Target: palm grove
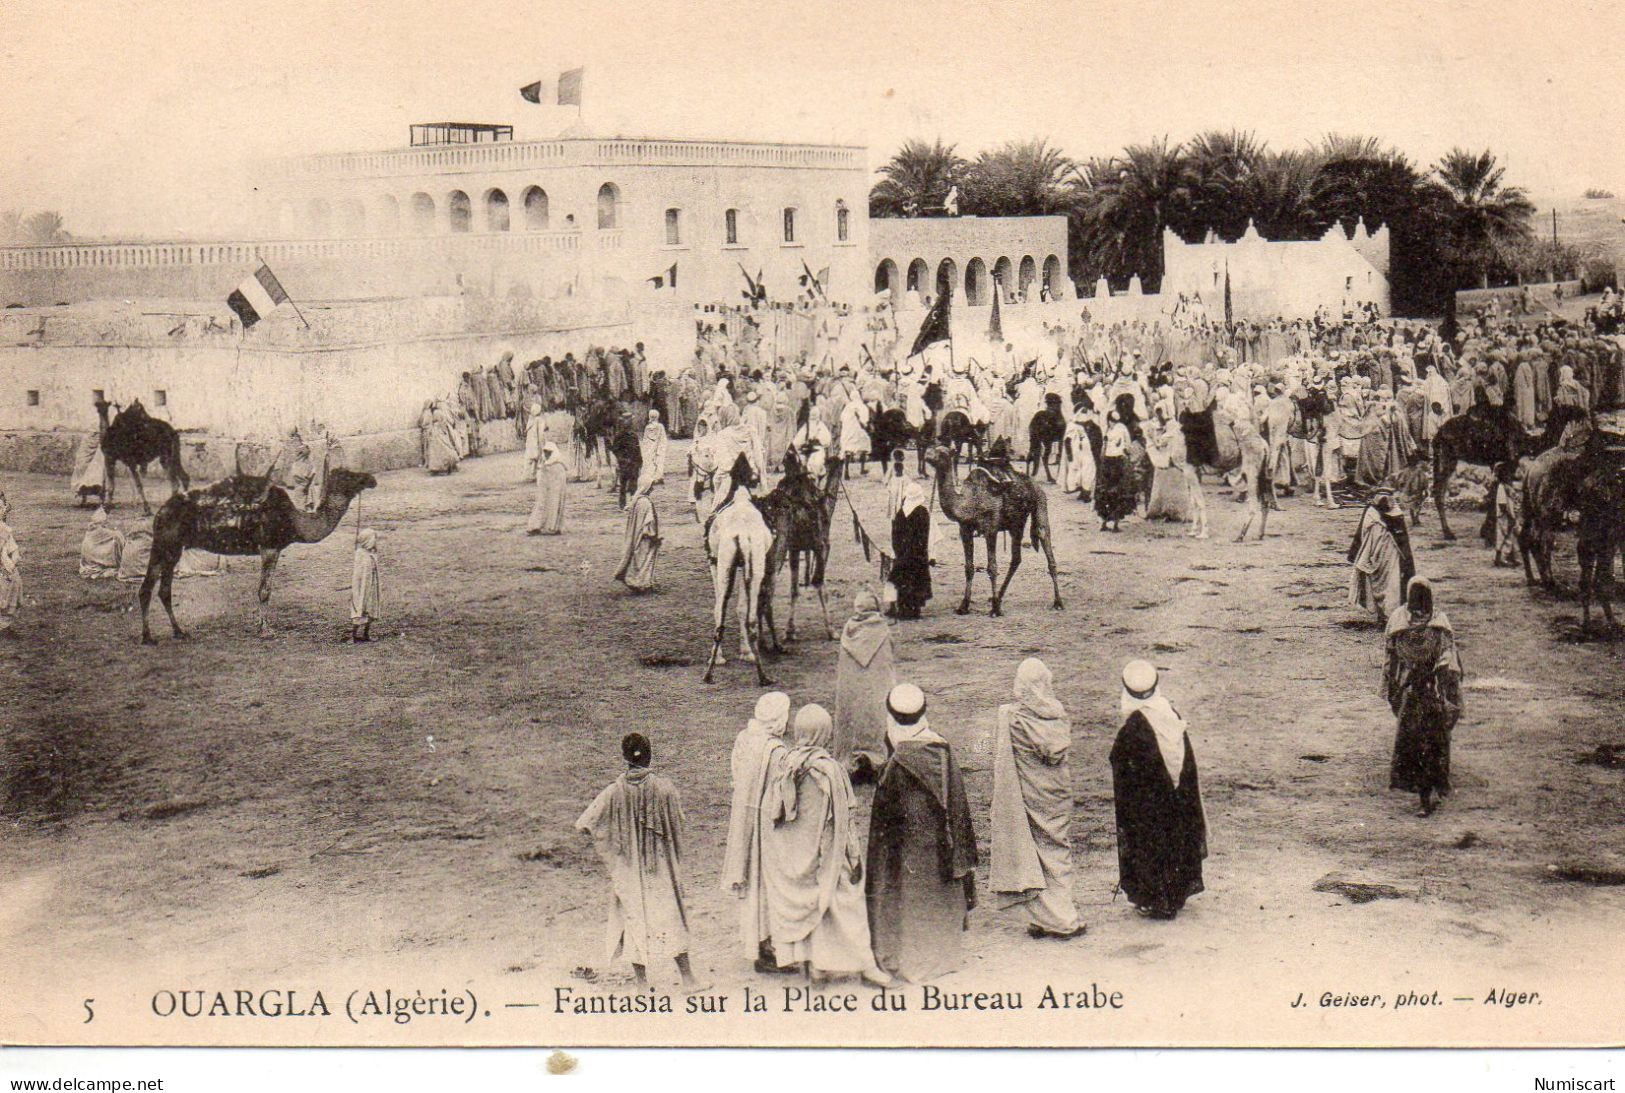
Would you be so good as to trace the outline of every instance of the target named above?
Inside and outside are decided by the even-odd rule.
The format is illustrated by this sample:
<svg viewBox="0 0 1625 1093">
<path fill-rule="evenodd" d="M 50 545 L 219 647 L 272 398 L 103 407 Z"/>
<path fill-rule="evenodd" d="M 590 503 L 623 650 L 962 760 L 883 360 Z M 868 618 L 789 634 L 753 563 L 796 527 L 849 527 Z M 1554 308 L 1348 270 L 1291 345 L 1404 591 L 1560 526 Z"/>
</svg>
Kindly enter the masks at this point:
<svg viewBox="0 0 1625 1093">
<path fill-rule="evenodd" d="M 1439 314 L 1456 288 L 1580 276 L 1590 255 L 1537 237 L 1533 224 L 1535 208 L 1522 188 L 1506 183 L 1504 170 L 1492 153 L 1455 149 L 1424 171 L 1375 138 L 1330 135 L 1311 147 L 1277 152 L 1249 133 L 1212 131 L 1177 145 L 1164 138 L 1127 147 L 1114 156 L 1077 161 L 1042 140 L 1011 142 L 969 160 L 942 142 L 909 141 L 883 166 L 870 197 L 871 216 L 890 217 L 937 213 L 951 186 L 960 189 L 960 213 L 980 216 L 1067 215 L 1073 279 L 1084 286 L 1103 276 L 1117 289 L 1138 274 L 1147 292 L 1161 285 L 1163 228 L 1189 241 L 1239 238 L 1250 220 L 1267 240 L 1317 239 L 1336 222 L 1348 230 L 1360 218 L 1373 230 L 1385 223 L 1390 229 L 1390 282 L 1394 311 L 1404 315 Z"/>
</svg>

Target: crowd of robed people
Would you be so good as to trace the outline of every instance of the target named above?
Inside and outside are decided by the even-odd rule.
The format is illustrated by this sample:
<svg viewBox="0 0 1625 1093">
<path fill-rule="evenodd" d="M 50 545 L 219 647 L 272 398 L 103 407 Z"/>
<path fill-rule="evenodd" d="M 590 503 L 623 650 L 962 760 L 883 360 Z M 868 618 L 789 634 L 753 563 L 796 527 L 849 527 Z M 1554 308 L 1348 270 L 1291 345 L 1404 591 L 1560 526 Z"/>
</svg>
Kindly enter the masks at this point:
<svg viewBox="0 0 1625 1093">
<path fill-rule="evenodd" d="M 761 974 L 801 974 L 816 983 L 855 977 L 877 987 L 929 981 L 954 971 L 979 893 L 977 836 L 963 774 L 951 743 L 930 725 L 927 696 L 916 684 L 896 682 L 884 623 L 873 594 L 865 592 L 843 637 L 835 713 L 814 702 L 793 712 L 790 696 L 776 691 L 761 695 L 730 753 L 732 796 L 720 885 L 736 901 L 739 960 Z M 993 761 L 988 888 L 998 909 L 1020 916 L 1032 938 L 1070 940 L 1087 932 L 1076 902 L 1072 839 L 1074 731 L 1044 663 L 1028 658 L 1016 670 L 1010 701 L 997 707 L 987 742 Z M 1155 666 L 1136 659 L 1121 673 L 1120 727 L 1110 752 L 1120 888 L 1141 916 L 1170 921 L 1203 886 L 1202 863 L 1207 854 L 1207 821 L 1186 722 L 1163 693 Z M 575 826 L 592 837 L 610 877 L 605 956 L 629 963 L 640 986 L 651 963 L 674 961 L 685 990 L 705 989 L 692 967 L 693 927 L 687 891 L 684 820 L 678 787 L 655 770 L 649 737 L 633 732 L 621 744 L 625 769 L 583 812 Z M 872 786 L 867 807 L 857 787 Z"/>
</svg>

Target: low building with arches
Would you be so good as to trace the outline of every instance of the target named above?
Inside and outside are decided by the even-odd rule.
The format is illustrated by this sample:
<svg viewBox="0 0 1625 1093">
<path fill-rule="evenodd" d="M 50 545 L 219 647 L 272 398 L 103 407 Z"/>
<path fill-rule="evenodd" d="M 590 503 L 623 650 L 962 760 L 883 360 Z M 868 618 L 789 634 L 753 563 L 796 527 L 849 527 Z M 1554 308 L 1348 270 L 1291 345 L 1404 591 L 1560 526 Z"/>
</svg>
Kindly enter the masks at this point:
<svg viewBox="0 0 1625 1093">
<path fill-rule="evenodd" d="M 1067 218 L 1054 216 L 984 218 L 967 217 L 872 219 L 868 225 L 873 292 L 903 311 L 926 303 L 945 292 L 951 292 L 955 303 L 967 307 L 991 307 L 995 290 L 1006 303 L 1072 300 L 1077 294 L 1067 274 Z"/>
</svg>

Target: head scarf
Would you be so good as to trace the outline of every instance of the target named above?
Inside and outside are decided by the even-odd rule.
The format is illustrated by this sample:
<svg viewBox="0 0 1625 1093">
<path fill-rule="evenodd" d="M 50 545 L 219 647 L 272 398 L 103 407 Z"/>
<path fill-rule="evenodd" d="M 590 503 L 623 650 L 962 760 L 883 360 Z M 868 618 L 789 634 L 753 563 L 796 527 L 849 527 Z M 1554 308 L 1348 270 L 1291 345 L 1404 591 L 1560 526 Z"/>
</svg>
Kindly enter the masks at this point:
<svg viewBox="0 0 1625 1093">
<path fill-rule="evenodd" d="M 365 528 L 359 534 L 356 541 L 357 549 L 371 552 L 376 549 L 377 536 L 375 530 L 371 528 Z"/>
<path fill-rule="evenodd" d="M 916 479 L 908 478 L 903 485 L 897 511 L 901 515 L 907 516 L 911 514 L 917 509 L 925 505 L 926 499 L 924 491 Z"/>
<path fill-rule="evenodd" d="M 645 468 L 640 473 L 635 492 L 635 496 L 648 494 L 652 489 L 654 485 L 654 477 L 652 469 Z"/>
<path fill-rule="evenodd" d="M 1177 786 L 1183 767 L 1187 726 L 1160 690 L 1160 679 L 1154 666 L 1143 660 L 1134 660 L 1125 667 L 1122 678 L 1123 688 L 1120 700 L 1120 713 L 1125 720 L 1137 712 L 1144 716 L 1155 734 L 1159 750 L 1171 781 Z"/>
<path fill-rule="evenodd" d="M 867 668 L 880 648 L 888 641 L 890 636 L 889 625 L 880 612 L 878 600 L 873 593 L 866 589 L 859 591 L 854 600 L 853 614 L 844 625 L 841 638 L 841 650 L 863 668 Z"/>
<path fill-rule="evenodd" d="M 1437 608 L 1430 579 L 1414 575 L 1407 584 L 1404 604 L 1390 613 L 1386 631 L 1387 637 L 1414 627 L 1430 627 L 1440 629 L 1453 634 L 1453 628 L 1446 614 Z"/>
<path fill-rule="evenodd" d="M 92 515 L 90 519 L 90 525 L 93 527 L 100 527 L 106 524 L 108 520 L 108 514 L 105 508 L 99 506 Z"/>
<path fill-rule="evenodd" d="M 1042 661 L 1036 658 L 1028 658 L 1019 665 L 1014 682 L 1013 691 L 1018 711 L 1035 719 L 1052 720 L 1066 716 L 1064 706 L 1053 694 L 1053 674 Z"/>
<path fill-rule="evenodd" d="M 794 738 L 796 747 L 792 751 L 792 761 L 796 753 L 804 750 L 827 752 L 833 741 L 833 721 L 828 711 L 817 703 L 808 703 L 797 712 L 794 722 Z"/>
<path fill-rule="evenodd" d="M 544 443 L 541 450 L 546 458 L 544 462 L 548 464 L 562 463 L 563 461 L 556 443 L 550 441 Z"/>
<path fill-rule="evenodd" d="M 774 691 L 762 695 L 756 703 L 753 716 L 748 727 L 775 737 L 782 736 L 788 722 L 791 704 L 789 698 L 784 692 Z"/>
</svg>

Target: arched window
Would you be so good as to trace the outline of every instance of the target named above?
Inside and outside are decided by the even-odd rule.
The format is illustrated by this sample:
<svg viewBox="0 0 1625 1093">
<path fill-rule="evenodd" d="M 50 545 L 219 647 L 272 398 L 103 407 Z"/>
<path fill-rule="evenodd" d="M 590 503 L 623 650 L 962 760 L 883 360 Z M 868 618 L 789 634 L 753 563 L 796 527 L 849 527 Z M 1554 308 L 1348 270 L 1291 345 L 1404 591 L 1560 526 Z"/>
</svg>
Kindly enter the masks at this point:
<svg viewBox="0 0 1625 1093">
<path fill-rule="evenodd" d="M 485 194 L 486 218 L 486 230 L 492 232 L 506 232 L 510 230 L 510 216 L 509 201 L 505 192 L 498 188 L 494 188 Z"/>
<path fill-rule="evenodd" d="M 549 229 L 549 202 L 547 194 L 541 187 L 533 185 L 526 189 L 523 196 L 523 203 L 526 229 L 532 231 L 541 231 Z"/>
<path fill-rule="evenodd" d="M 874 285 L 874 289 L 877 294 L 884 292 L 889 294 L 894 303 L 900 295 L 901 287 L 898 283 L 898 270 L 895 262 L 890 259 L 885 259 L 876 267 Z"/>
<path fill-rule="evenodd" d="M 454 190 L 448 196 L 448 228 L 453 233 L 466 233 L 471 231 L 472 225 L 471 203 L 467 194 L 460 190 Z"/>
<path fill-rule="evenodd" d="M 923 259 L 915 258 L 908 267 L 906 283 L 906 291 L 913 292 L 924 292 L 928 275 L 928 265 Z"/>
<path fill-rule="evenodd" d="M 945 294 L 953 294 L 957 281 L 958 273 L 957 264 L 952 258 L 945 258 L 939 265 L 937 272 L 935 294 L 939 297 Z"/>
<path fill-rule="evenodd" d="M 843 199 L 836 202 L 836 233 L 838 242 L 849 242 L 850 224 L 849 211 Z"/>
<path fill-rule="evenodd" d="M 738 222 L 738 209 L 731 208 L 726 210 L 724 215 L 725 241 L 726 245 L 737 245 L 739 241 Z"/>
<path fill-rule="evenodd" d="M 1036 264 L 1032 256 L 1024 256 L 1020 262 L 1018 288 L 1019 292 L 1030 297 L 1031 293 L 1031 287 L 1037 276 Z"/>
<path fill-rule="evenodd" d="M 431 234 L 435 231 L 436 206 L 432 196 L 419 191 L 410 198 L 411 224 L 414 233 L 422 235 Z"/>
<path fill-rule="evenodd" d="M 993 290 L 1007 300 L 1013 291 L 1014 267 L 1009 258 L 1002 256 L 995 261 L 992 273 L 993 281 Z"/>
<path fill-rule="evenodd" d="M 324 237 L 328 234 L 329 220 L 329 208 L 327 202 L 320 198 L 314 198 L 307 205 L 307 222 L 310 235 L 316 238 Z"/>
<path fill-rule="evenodd" d="M 1046 259 L 1043 265 L 1043 277 L 1044 285 L 1049 291 L 1052 298 L 1058 299 L 1062 298 L 1064 276 L 1062 266 L 1058 256 L 1050 255 Z M 1066 298 L 1070 298 L 1069 291 Z"/>
<path fill-rule="evenodd" d="M 796 209 L 792 207 L 786 207 L 783 211 L 783 241 L 788 244 L 796 242 Z"/>
<path fill-rule="evenodd" d="M 620 195 L 617 185 L 605 182 L 599 189 L 597 199 L 597 225 L 599 230 L 611 230 L 618 227 Z"/>
<path fill-rule="evenodd" d="M 987 271 L 982 258 L 977 257 L 971 259 L 966 268 L 965 281 L 965 290 L 968 303 L 974 306 L 981 306 L 991 302 L 987 292 Z"/>
<path fill-rule="evenodd" d="M 667 208 L 664 215 L 665 235 L 665 243 L 669 246 L 676 246 L 681 244 L 681 211 L 676 208 Z"/>
</svg>

